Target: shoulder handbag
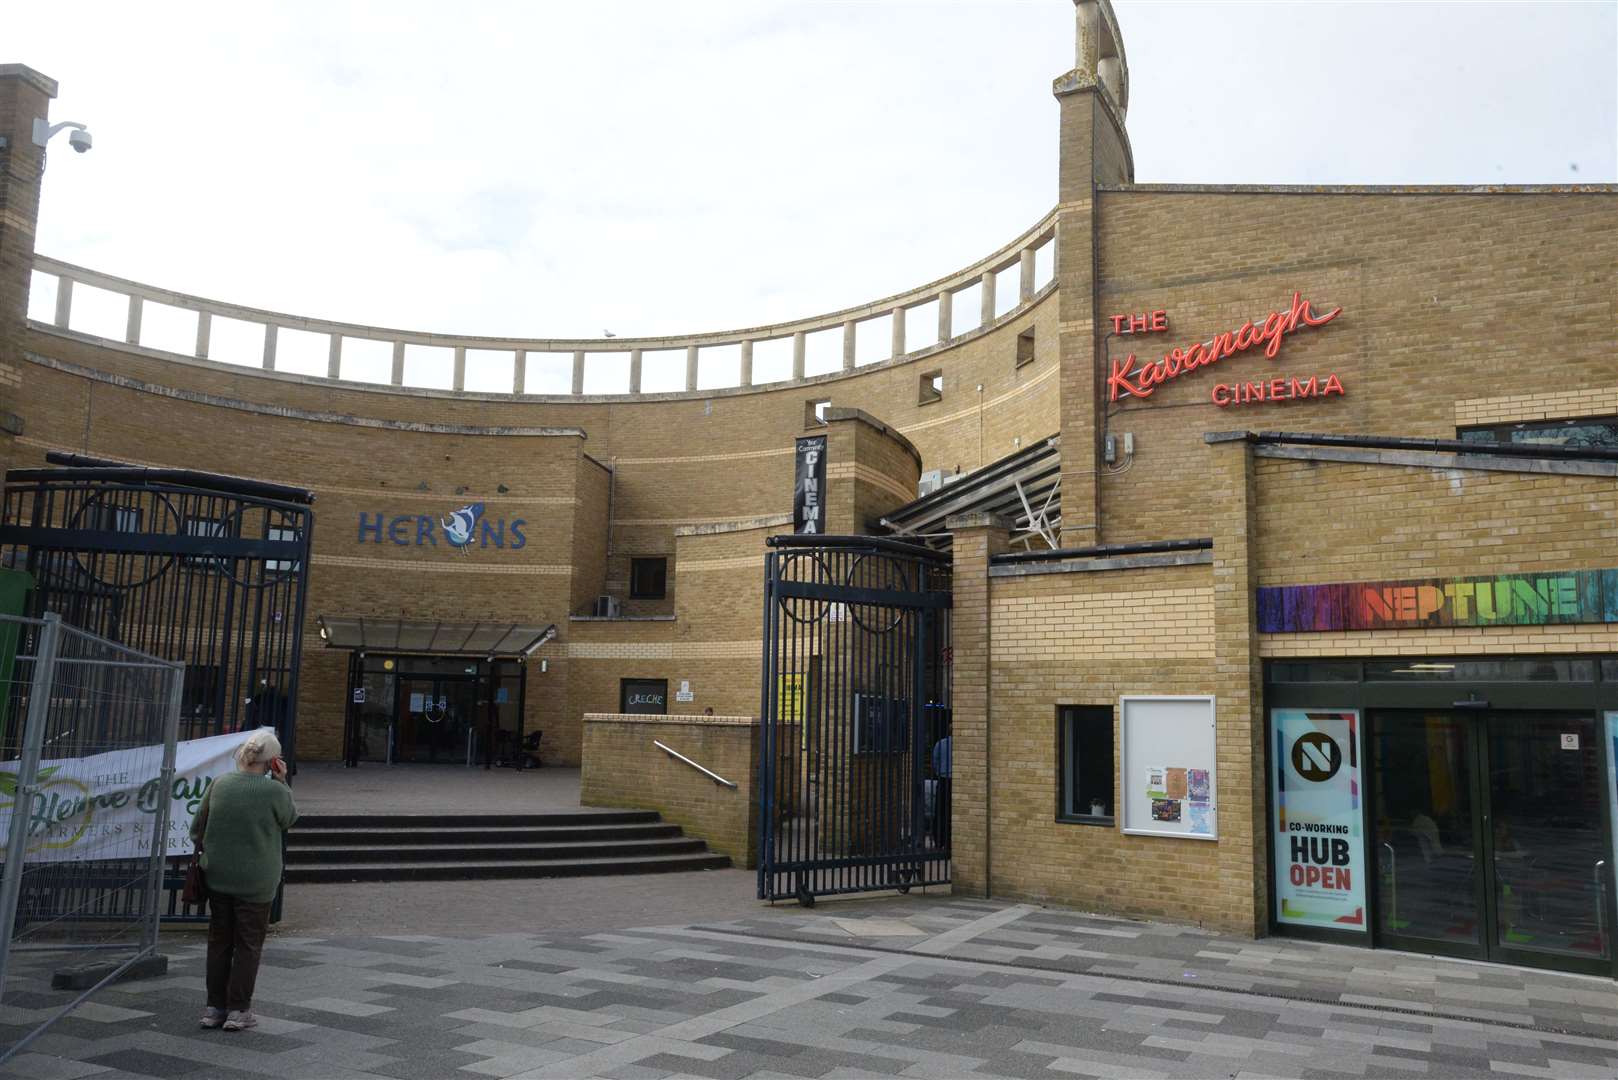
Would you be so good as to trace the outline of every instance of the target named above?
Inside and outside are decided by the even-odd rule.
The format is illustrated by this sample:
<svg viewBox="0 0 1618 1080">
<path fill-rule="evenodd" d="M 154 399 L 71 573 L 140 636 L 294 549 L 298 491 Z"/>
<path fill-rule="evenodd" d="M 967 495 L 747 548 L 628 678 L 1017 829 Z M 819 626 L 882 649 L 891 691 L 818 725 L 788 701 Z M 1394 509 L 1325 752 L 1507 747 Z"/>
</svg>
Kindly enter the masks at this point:
<svg viewBox="0 0 1618 1080">
<path fill-rule="evenodd" d="M 207 890 L 205 876 L 201 863 L 201 853 L 198 849 L 192 853 L 187 864 L 181 898 L 184 904 L 194 906 L 202 904 L 207 898 Z"/>
<path fill-rule="evenodd" d="M 186 905 L 198 906 L 204 903 L 208 896 L 205 874 L 201 862 L 202 844 L 198 842 L 187 864 L 181 896 L 181 901 Z M 211 783 L 205 793 L 197 814 L 200 832 L 205 832 L 206 822 L 210 806 L 210 797 L 213 789 Z"/>
</svg>

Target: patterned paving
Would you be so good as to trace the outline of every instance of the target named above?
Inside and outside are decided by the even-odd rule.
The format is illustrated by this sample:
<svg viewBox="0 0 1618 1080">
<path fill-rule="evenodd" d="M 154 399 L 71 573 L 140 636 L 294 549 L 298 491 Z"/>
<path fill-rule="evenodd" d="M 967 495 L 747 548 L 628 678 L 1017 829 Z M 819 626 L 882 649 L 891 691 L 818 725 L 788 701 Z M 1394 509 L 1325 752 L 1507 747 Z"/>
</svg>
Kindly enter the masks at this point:
<svg viewBox="0 0 1618 1080">
<path fill-rule="evenodd" d="M 76 1077 L 621 1077 L 1190 1077 L 1528 1076 L 1609 1078 L 1618 1075 L 1618 985 L 1611 981 L 1291 942 L 1238 940 L 1190 929 L 972 901 L 918 898 L 769 910 L 732 922 L 594 933 L 488 935 L 476 937 L 272 938 L 259 988 L 260 1029 L 233 1035 L 195 1028 L 201 996 L 201 942 L 183 938 L 168 950 L 174 961 L 169 977 L 112 988 L 62 1022 L 0 1072 L 33 1080 Z M 0 1041 L 10 1042 L 53 999 L 42 985 L 27 988 L 0 1012 Z"/>
</svg>

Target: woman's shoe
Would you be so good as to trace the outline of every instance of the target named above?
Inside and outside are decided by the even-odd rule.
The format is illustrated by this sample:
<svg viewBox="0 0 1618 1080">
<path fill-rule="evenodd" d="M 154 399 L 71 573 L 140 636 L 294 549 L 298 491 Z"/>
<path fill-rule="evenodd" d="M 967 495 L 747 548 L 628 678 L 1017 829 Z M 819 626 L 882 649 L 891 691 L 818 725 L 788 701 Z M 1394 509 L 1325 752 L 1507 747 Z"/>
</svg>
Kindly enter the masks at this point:
<svg viewBox="0 0 1618 1080">
<path fill-rule="evenodd" d="M 205 1029 L 216 1029 L 221 1027 L 227 1019 L 227 1010 L 210 1007 L 206 1007 L 200 1019 L 200 1026 Z"/>
<path fill-rule="evenodd" d="M 251 1011 L 245 1010 L 241 1011 L 231 1011 L 223 1024 L 223 1031 L 238 1031 L 257 1026 L 258 1022 L 256 1017 Z"/>
</svg>

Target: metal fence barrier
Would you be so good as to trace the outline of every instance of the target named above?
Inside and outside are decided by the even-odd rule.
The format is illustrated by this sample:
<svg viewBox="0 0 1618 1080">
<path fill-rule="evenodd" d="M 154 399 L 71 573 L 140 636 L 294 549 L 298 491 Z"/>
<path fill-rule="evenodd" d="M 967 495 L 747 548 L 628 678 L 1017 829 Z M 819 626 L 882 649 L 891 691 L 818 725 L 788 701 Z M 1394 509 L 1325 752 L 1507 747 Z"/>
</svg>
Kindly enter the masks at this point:
<svg viewBox="0 0 1618 1080">
<path fill-rule="evenodd" d="M 0 877 L 0 1063 L 15 1055 L 57 1021 L 109 983 L 155 963 L 173 790 L 184 668 L 68 626 L 53 612 L 40 621 L 0 615 L 0 745 L 20 748 L 19 756 L 0 762 L 0 837 L 6 843 Z"/>
</svg>

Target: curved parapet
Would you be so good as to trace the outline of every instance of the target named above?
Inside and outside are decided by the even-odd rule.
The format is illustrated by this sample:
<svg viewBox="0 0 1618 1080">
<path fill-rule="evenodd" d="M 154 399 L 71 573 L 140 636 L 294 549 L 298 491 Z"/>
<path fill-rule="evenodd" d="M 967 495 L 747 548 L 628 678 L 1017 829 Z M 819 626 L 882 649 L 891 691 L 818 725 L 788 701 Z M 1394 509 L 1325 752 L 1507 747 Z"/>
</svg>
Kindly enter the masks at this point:
<svg viewBox="0 0 1618 1080">
<path fill-rule="evenodd" d="M 377 327 L 270 311 L 187 294 L 121 278 L 43 256 L 34 257 L 35 274 L 55 278 L 54 312 L 41 329 L 71 330 L 113 340 L 104 324 L 98 334 L 75 317 L 74 288 L 84 286 L 115 295 L 125 306 L 123 342 L 176 353 L 171 331 L 166 348 L 154 344 L 144 313 L 148 305 L 162 305 L 166 321 L 194 318 L 194 344 L 182 354 L 198 362 L 216 359 L 217 332 L 227 321 L 262 338 L 261 353 L 233 358 L 230 368 L 241 371 L 245 360 L 266 371 L 320 377 L 309 365 L 309 344 L 323 345 L 323 377 L 349 382 L 467 391 L 467 355 L 504 354 L 512 364 L 508 394 L 562 399 L 701 396 L 822 381 L 878 364 L 908 362 L 959 342 L 1017 314 L 1050 291 L 1056 222 L 1054 211 L 1000 249 L 962 269 L 906 292 L 807 319 L 712 333 L 654 337 L 581 339 L 490 337 Z M 665 368 L 683 360 L 684 378 L 658 392 L 648 390 L 642 367 L 656 354 Z M 381 375 L 357 376 L 345 368 L 345 357 L 381 342 L 389 346 L 384 366 L 371 365 Z M 611 388 L 587 387 L 592 361 L 610 359 L 621 375 Z M 774 351 L 780 374 L 755 378 L 755 349 Z M 936 334 L 917 334 L 910 329 L 927 308 L 936 309 Z M 296 336 L 302 348 L 297 366 L 290 365 L 283 339 Z M 708 363 L 726 366 L 735 376 L 715 379 L 703 372 Z M 956 311 L 958 296 L 976 301 L 977 314 Z M 549 385 L 534 377 L 541 359 L 553 375 Z M 818 357 L 831 356 L 831 363 L 811 361 L 811 341 Z"/>
</svg>

